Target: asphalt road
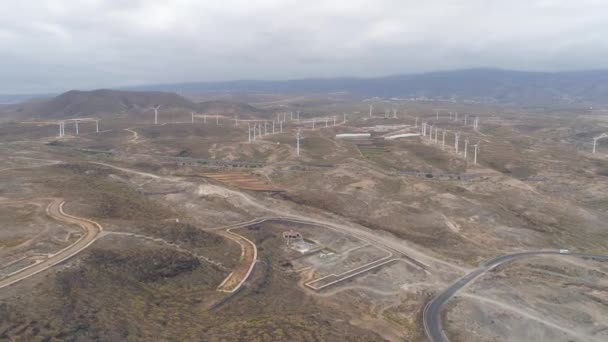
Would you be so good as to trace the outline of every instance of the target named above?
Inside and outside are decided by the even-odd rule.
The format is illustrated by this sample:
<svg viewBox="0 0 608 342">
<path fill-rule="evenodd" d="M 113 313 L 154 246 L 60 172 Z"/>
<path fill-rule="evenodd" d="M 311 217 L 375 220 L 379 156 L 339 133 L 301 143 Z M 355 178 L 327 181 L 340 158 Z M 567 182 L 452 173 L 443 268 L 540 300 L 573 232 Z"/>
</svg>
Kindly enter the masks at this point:
<svg viewBox="0 0 608 342">
<path fill-rule="evenodd" d="M 102 229 L 101 225 L 96 222 L 66 214 L 63 210 L 64 201 L 58 198 L 48 205 L 46 211 L 49 216 L 58 221 L 79 226 L 83 229 L 84 235 L 79 238 L 75 243 L 57 252 L 45 260 L 27 267 L 0 280 L 0 289 L 32 276 L 46 270 L 51 267 L 66 260 L 80 252 L 89 246 L 95 241 Z"/>
<path fill-rule="evenodd" d="M 556 255 L 566 257 L 574 257 L 598 259 L 608 261 L 608 256 L 579 253 L 574 253 L 562 254 L 557 251 L 529 251 L 497 257 L 486 262 L 476 269 L 457 280 L 446 289 L 433 298 L 425 307 L 423 313 L 423 321 L 425 332 L 429 340 L 433 342 L 444 342 L 449 340 L 443 333 L 441 325 L 441 310 L 444 304 L 448 302 L 457 292 L 483 274 L 493 269 L 498 266 L 520 259 L 544 255 Z"/>
</svg>

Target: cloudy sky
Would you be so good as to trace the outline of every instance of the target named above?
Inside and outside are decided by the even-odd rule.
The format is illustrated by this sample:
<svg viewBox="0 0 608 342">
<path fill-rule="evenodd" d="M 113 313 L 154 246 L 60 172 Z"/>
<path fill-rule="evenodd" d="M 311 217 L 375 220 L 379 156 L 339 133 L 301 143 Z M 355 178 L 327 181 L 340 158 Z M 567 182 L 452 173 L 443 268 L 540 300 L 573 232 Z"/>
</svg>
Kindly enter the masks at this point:
<svg viewBox="0 0 608 342">
<path fill-rule="evenodd" d="M 604 0 L 239 0 L 0 0 L 0 93 L 30 93 L 156 83 L 245 79 L 285 79 L 342 76 L 370 76 L 477 67 L 495 67 L 525 70 L 568 70 L 608 68 L 608 1 Z"/>
</svg>

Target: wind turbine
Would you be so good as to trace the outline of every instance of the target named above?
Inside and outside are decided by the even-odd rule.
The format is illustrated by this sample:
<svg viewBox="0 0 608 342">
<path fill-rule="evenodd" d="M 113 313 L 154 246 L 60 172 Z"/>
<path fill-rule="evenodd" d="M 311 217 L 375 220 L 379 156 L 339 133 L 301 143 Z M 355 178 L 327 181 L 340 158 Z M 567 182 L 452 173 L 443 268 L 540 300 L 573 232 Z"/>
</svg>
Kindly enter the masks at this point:
<svg viewBox="0 0 608 342">
<path fill-rule="evenodd" d="M 154 110 L 155 114 L 154 124 L 157 125 L 158 123 L 158 111 L 160 107 L 160 105 L 156 105 L 156 106 L 152 108 Z"/>
<path fill-rule="evenodd" d="M 77 120 L 73 121 L 75 122 L 75 125 L 76 135 L 80 134 L 79 133 L 79 121 Z"/>
<path fill-rule="evenodd" d="M 436 128 L 435 131 L 435 141 L 434 141 L 437 145 L 438 141 L 438 136 L 439 128 Z"/>
<path fill-rule="evenodd" d="M 296 134 L 296 152 L 297 156 L 300 156 L 300 144 L 301 134 L 301 130 L 299 127 L 298 130 Z"/>
<path fill-rule="evenodd" d="M 474 163 L 476 166 L 477 162 L 477 157 L 479 150 L 479 141 L 478 143 L 474 145 Z"/>
<path fill-rule="evenodd" d="M 460 153 L 459 152 L 459 140 L 460 134 L 461 133 L 457 132 L 455 134 L 455 144 L 454 146 L 456 154 Z"/>
<path fill-rule="evenodd" d="M 594 138 L 593 139 L 593 154 L 596 154 L 597 148 L 597 142 L 600 140 L 608 137 L 608 134 L 606 133 L 604 133 L 599 136 Z"/>
<path fill-rule="evenodd" d="M 99 120 L 95 120 L 96 124 L 96 133 L 99 133 Z"/>
<path fill-rule="evenodd" d="M 248 142 L 251 143 L 251 126 L 249 122 L 248 125 Z"/>
<path fill-rule="evenodd" d="M 463 141 L 465 142 L 464 153 L 464 158 L 466 162 L 467 159 L 467 154 L 469 141 L 470 140 L 466 139 Z"/>
<path fill-rule="evenodd" d="M 369 116 L 371 119 L 373 111 L 373 106 L 371 103 L 369 106 Z"/>
<path fill-rule="evenodd" d="M 446 132 L 445 128 L 442 132 L 442 150 L 445 150 L 445 142 Z"/>
</svg>

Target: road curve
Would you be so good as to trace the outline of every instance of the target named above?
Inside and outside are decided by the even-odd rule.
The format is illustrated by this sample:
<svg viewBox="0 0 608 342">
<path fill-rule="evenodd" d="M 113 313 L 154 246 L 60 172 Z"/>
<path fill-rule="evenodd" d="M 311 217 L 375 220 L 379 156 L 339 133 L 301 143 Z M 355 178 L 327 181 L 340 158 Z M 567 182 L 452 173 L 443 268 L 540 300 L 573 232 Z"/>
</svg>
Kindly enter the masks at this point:
<svg viewBox="0 0 608 342">
<path fill-rule="evenodd" d="M 457 292 L 480 276 L 498 266 L 517 260 L 532 257 L 546 255 L 554 255 L 566 257 L 574 257 L 598 259 L 608 261 L 608 256 L 580 253 L 571 253 L 563 254 L 557 251 L 528 251 L 500 256 L 483 263 L 481 266 L 457 280 L 427 303 L 423 311 L 423 322 L 425 333 L 429 340 L 433 342 L 444 342 L 449 340 L 443 333 L 441 326 L 441 310 L 444 304 L 448 302 Z"/>
<path fill-rule="evenodd" d="M 57 252 L 44 261 L 26 267 L 4 278 L 0 279 L 0 289 L 37 274 L 72 257 L 89 246 L 95 241 L 99 234 L 103 229 L 101 225 L 96 222 L 86 219 L 66 214 L 63 210 L 64 201 L 60 199 L 56 199 L 47 206 L 46 211 L 47 215 L 60 222 L 77 225 L 81 227 L 84 234 L 73 244 Z"/>
</svg>

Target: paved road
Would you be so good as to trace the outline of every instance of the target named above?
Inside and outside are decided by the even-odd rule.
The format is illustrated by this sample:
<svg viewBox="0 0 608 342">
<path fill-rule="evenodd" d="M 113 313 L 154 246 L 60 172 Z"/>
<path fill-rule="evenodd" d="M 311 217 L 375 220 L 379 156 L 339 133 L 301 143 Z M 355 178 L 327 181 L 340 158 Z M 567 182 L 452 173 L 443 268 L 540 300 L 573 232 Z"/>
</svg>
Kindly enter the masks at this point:
<svg viewBox="0 0 608 342">
<path fill-rule="evenodd" d="M 79 238 L 75 243 L 59 251 L 45 260 L 27 267 L 4 278 L 0 279 L 0 289 L 37 274 L 57 264 L 66 260 L 80 252 L 89 246 L 95 241 L 102 229 L 101 225 L 96 222 L 66 214 L 63 210 L 64 200 L 57 199 L 48 205 L 46 211 L 49 216 L 56 220 L 64 223 L 78 225 L 83 229 L 84 235 Z"/>
<path fill-rule="evenodd" d="M 457 292 L 480 276 L 488 271 L 493 269 L 498 266 L 504 264 L 520 259 L 531 257 L 546 255 L 554 255 L 566 257 L 574 257 L 598 259 L 608 261 L 608 256 L 579 253 L 562 254 L 557 251 L 530 251 L 526 252 L 516 253 L 498 257 L 486 262 L 476 269 L 459 279 L 442 292 L 432 299 L 425 307 L 423 313 L 423 321 L 425 332 L 429 340 L 433 342 L 443 342 L 448 341 L 447 337 L 443 334 L 440 316 L 443 305 L 449 301 Z"/>
</svg>

